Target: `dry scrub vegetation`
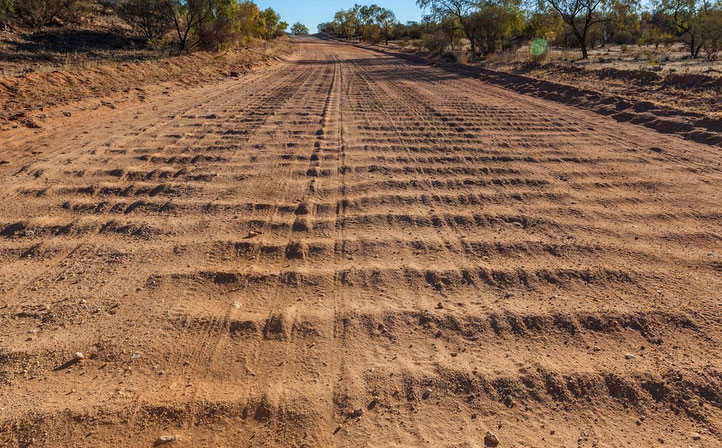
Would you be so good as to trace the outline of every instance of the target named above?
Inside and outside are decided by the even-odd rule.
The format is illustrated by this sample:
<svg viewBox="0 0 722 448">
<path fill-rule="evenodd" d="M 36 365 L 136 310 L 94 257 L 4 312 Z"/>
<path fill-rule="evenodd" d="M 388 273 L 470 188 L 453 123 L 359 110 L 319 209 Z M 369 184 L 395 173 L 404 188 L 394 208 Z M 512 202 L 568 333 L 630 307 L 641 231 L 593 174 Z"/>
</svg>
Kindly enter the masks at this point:
<svg viewBox="0 0 722 448">
<path fill-rule="evenodd" d="M 143 99 L 142 87 L 146 85 L 173 82 L 185 85 L 231 76 L 238 76 L 253 65 L 287 53 L 291 48 L 286 40 L 280 38 L 287 26 L 273 9 L 260 10 L 253 2 L 232 0 L 122 0 L 115 2 L 100 0 L 8 0 L 0 10 L 0 94 L 2 128 L 22 124 L 36 128 L 47 114 L 30 114 L 30 112 L 73 101 L 123 92 L 129 97 L 131 92 L 140 91 L 138 98 Z"/>
<path fill-rule="evenodd" d="M 337 12 L 332 21 L 319 26 L 319 32 L 348 40 L 376 44 L 384 40 L 390 47 L 444 61 L 470 62 L 485 68 L 599 91 L 604 94 L 621 95 L 632 101 L 651 101 L 665 106 L 719 118 L 722 113 L 722 62 L 718 58 L 722 45 L 722 3 L 705 0 L 667 0 L 643 5 L 632 0 L 542 0 L 532 5 L 520 1 L 418 0 L 418 4 L 429 13 L 423 21 L 389 26 L 377 17 L 382 8 L 375 6 L 358 6 Z"/>
<path fill-rule="evenodd" d="M 393 12 L 376 5 L 364 6 L 356 4 L 352 9 L 338 11 L 331 22 L 318 25 L 319 32 L 349 39 L 357 39 L 372 43 L 394 40 L 413 46 L 425 48 L 434 54 L 460 50 L 468 52 L 471 58 L 487 58 L 501 52 L 508 52 L 516 50 L 533 40 L 539 39 L 559 48 L 576 49 L 581 59 L 588 59 L 593 49 L 614 44 L 628 46 L 639 45 L 666 46 L 677 43 L 684 45 L 690 58 L 703 57 L 710 61 L 715 60 L 722 47 L 722 3 L 712 0 L 664 0 L 644 5 L 634 0 L 540 0 L 536 3 L 513 0 L 417 0 L 417 4 L 428 13 L 421 22 L 396 23 Z M 546 46 L 534 54 L 540 61 Z"/>
<path fill-rule="evenodd" d="M 104 27 L 107 34 L 140 39 L 150 47 L 182 54 L 197 50 L 218 50 L 246 44 L 256 38 L 268 40 L 280 37 L 288 26 L 271 7 L 261 11 L 253 1 L 223 0 L 3 0 L 0 4 L 0 28 L 15 31 L 26 31 L 31 38 L 38 31 L 60 30 L 67 33 L 83 29 L 86 24 Z M 77 39 L 81 45 L 92 45 L 92 39 Z"/>
</svg>

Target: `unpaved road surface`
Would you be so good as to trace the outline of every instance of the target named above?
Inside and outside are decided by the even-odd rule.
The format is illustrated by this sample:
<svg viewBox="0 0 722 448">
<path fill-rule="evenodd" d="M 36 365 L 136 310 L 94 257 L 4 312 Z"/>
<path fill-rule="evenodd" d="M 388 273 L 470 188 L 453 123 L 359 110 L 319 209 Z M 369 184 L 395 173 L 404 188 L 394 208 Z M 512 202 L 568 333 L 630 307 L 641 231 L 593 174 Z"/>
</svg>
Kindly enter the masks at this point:
<svg viewBox="0 0 722 448">
<path fill-rule="evenodd" d="M 525 96 L 446 71 L 342 44 L 307 39 L 284 62 L 214 86 L 152 96 L 115 110 L 76 113 L 56 127 L 3 134 L 0 144 L 0 446 L 152 446 L 161 435 L 178 438 L 168 446 L 416 446 L 484 447 L 487 430 L 496 434 L 502 447 L 720 446 L 722 442 L 722 156 L 719 150 L 569 107 Z"/>
</svg>

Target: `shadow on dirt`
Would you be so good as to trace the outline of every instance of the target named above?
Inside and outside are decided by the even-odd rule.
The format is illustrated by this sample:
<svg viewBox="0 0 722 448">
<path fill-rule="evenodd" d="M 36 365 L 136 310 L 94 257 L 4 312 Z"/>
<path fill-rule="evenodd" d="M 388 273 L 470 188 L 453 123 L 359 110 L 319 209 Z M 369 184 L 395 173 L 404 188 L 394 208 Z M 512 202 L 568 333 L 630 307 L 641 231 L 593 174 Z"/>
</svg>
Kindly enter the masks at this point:
<svg viewBox="0 0 722 448">
<path fill-rule="evenodd" d="M 19 34 L 10 38 L 0 39 L 0 63 L 34 63 L 69 64 L 86 61 L 107 60 L 115 62 L 130 62 L 158 57 L 157 51 L 150 49 L 142 39 L 124 35 L 120 30 L 106 30 L 102 31 L 62 29 L 55 30 L 50 29 L 31 33 Z"/>
</svg>

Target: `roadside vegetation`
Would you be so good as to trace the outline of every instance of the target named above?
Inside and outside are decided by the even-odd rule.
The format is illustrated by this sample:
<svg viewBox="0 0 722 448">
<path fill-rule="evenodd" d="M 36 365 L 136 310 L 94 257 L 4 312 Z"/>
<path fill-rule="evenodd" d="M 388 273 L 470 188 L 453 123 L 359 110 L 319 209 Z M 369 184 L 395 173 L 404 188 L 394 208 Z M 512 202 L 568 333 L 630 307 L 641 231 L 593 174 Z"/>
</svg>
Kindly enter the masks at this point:
<svg viewBox="0 0 722 448">
<path fill-rule="evenodd" d="M 227 0 L 0 0 L 0 105 L 0 130 L 15 126 L 40 127 L 47 117 L 35 112 L 72 102 L 87 101 L 92 105 L 92 99 L 120 95 L 111 101 L 128 101 L 145 96 L 144 90 L 166 83 L 176 83 L 174 88 L 197 85 L 232 77 L 240 77 L 256 65 L 269 63 L 290 53 L 290 43 L 285 39 L 275 39 L 284 35 L 288 26 L 273 9 L 261 9 L 251 1 Z"/>
<path fill-rule="evenodd" d="M 68 55 L 88 54 L 91 58 L 103 51 L 109 52 L 108 59 L 114 59 L 125 51 L 131 51 L 137 59 L 148 59 L 141 51 L 158 56 L 187 54 L 196 51 L 215 51 L 244 46 L 257 39 L 270 40 L 283 35 L 288 26 L 272 8 L 261 10 L 253 1 L 241 0 L 0 0 L 0 52 L 3 56 L 1 62 L 10 62 L 24 58 L 38 59 L 45 53 L 64 53 Z"/>
<path fill-rule="evenodd" d="M 299 22 L 297 22 L 292 25 L 291 30 L 292 34 L 297 35 L 308 35 L 309 31 L 308 27 L 304 25 Z"/>
<path fill-rule="evenodd" d="M 422 22 L 397 23 L 393 12 L 376 5 L 356 5 L 352 8 L 336 12 L 332 21 L 318 25 L 319 32 L 348 39 L 357 39 L 372 43 L 399 41 L 427 49 L 431 54 L 440 55 L 447 51 L 464 53 L 473 59 L 487 59 L 501 52 L 513 52 L 523 46 L 540 49 L 533 56 L 543 61 L 548 47 L 578 50 L 579 59 L 588 59 L 592 50 L 615 45 L 625 48 L 632 46 L 652 46 L 655 50 L 662 46 L 683 46 L 689 59 L 705 58 L 710 61 L 716 60 L 722 51 L 722 2 L 707 0 L 662 0 L 643 4 L 637 0 L 537 0 L 531 3 L 518 0 L 417 0 L 417 4 L 427 12 Z M 535 40 L 543 40 L 543 45 L 531 46 Z"/>
</svg>

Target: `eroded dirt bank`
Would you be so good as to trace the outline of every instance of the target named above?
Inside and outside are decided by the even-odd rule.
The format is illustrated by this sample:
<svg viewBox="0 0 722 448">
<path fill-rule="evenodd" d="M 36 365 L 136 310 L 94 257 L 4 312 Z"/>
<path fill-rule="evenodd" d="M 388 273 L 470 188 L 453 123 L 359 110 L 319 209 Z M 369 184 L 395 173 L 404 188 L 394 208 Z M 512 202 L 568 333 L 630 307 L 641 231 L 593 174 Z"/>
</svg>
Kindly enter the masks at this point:
<svg viewBox="0 0 722 448">
<path fill-rule="evenodd" d="M 0 443 L 4 446 L 152 446 L 160 436 L 177 437 L 172 446 L 483 446 L 489 430 L 507 447 L 718 446 L 722 441 L 722 295 L 722 156 L 718 149 L 553 102 L 525 96 L 446 71 L 346 45 L 308 39 L 286 61 L 213 86 L 155 95 L 114 109 L 79 112 L 60 127 L 0 134 Z"/>
<path fill-rule="evenodd" d="M 212 89 L 211 85 L 230 77 L 239 77 L 256 67 L 269 65 L 287 56 L 292 49 L 287 38 L 270 41 L 256 41 L 247 48 L 216 53 L 201 52 L 182 56 L 131 63 L 100 65 L 85 69 L 32 73 L 20 76 L 0 78 L 0 131 L 21 127 L 39 128 L 45 126 L 47 121 L 70 114 L 70 110 L 81 108 L 85 109 L 112 108 L 129 101 L 144 101 L 150 95 L 159 94 L 159 86 L 164 88 L 164 94 L 200 85 Z"/>
</svg>

